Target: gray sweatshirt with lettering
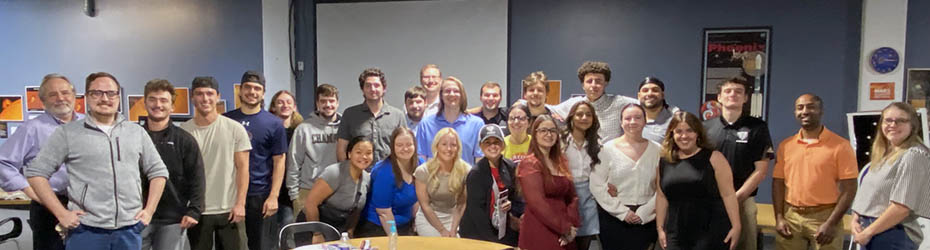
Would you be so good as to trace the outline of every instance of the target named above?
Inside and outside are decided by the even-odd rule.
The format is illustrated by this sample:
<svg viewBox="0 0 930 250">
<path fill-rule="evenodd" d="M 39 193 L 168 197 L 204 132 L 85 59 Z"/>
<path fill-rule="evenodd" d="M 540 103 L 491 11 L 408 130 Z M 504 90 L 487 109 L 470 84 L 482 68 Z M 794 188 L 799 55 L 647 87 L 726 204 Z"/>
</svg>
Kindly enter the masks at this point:
<svg viewBox="0 0 930 250">
<path fill-rule="evenodd" d="M 68 165 L 68 210 L 83 210 L 86 214 L 80 217 L 81 224 L 88 226 L 107 229 L 116 229 L 138 223 L 133 217 L 144 207 L 141 187 L 142 175 L 146 181 L 159 177 L 168 177 L 168 172 L 149 136 L 141 126 L 125 120 L 122 116 L 118 116 L 108 135 L 90 117 L 60 126 L 51 135 L 36 157 L 24 170 L 24 175 L 28 177 L 38 176 L 48 178 L 64 163 Z"/>
<path fill-rule="evenodd" d="M 330 121 L 321 116 L 315 111 L 297 127 L 291 140 L 289 152 L 287 156 L 285 183 L 291 200 L 297 199 L 300 188 L 307 189 L 311 189 L 315 180 L 322 172 L 325 167 L 337 162 L 336 148 L 337 142 L 337 136 L 336 136 L 341 119 L 341 114 L 336 113 L 336 121 Z"/>
</svg>

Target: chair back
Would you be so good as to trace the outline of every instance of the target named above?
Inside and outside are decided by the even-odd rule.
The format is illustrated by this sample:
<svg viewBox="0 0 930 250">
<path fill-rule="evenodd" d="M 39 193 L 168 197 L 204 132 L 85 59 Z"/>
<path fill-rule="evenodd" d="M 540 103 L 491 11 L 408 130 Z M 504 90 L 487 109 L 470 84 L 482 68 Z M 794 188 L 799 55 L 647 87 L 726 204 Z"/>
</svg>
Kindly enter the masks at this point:
<svg viewBox="0 0 930 250">
<path fill-rule="evenodd" d="M 0 226 L 9 223 L 13 223 L 12 230 L 8 233 L 0 235 L 0 242 L 3 242 L 9 239 L 15 238 L 21 235 L 23 227 L 21 219 L 17 217 L 12 217 L 0 220 Z"/>
<path fill-rule="evenodd" d="M 335 241 L 340 239 L 340 233 L 336 228 L 326 223 L 315 221 L 311 222 L 298 222 L 289 224 L 282 228 L 279 234 L 279 249 L 292 249 L 297 247 L 295 239 L 295 234 L 304 233 L 321 233 L 326 241 Z M 310 239 L 306 239 L 306 243 L 310 241 Z"/>
</svg>

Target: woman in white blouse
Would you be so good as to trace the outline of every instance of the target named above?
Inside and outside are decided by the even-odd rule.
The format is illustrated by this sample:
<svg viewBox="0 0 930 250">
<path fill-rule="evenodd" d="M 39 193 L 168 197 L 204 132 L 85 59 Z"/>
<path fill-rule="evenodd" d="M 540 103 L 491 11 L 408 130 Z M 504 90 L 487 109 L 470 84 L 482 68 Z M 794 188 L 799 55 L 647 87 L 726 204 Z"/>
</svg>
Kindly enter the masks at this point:
<svg viewBox="0 0 930 250">
<path fill-rule="evenodd" d="M 621 127 L 624 133 L 621 137 L 606 142 L 599 155 L 602 163 L 594 167 L 590 176 L 590 190 L 598 204 L 598 210 L 601 242 L 604 249 L 632 249 L 641 250 L 646 249 L 657 240 L 657 234 L 655 222 L 655 177 L 660 157 L 661 145 L 643 138 L 642 133 L 645 123 L 645 110 L 639 104 L 629 104 L 621 109 Z"/>
<path fill-rule="evenodd" d="M 577 230 L 575 239 L 577 250 L 585 250 L 589 249 L 590 242 L 598 236 L 599 232 L 597 205 L 589 190 L 589 177 L 592 167 L 601 163 L 599 155 L 601 147 L 598 143 L 600 125 L 593 104 L 584 101 L 573 104 L 567 117 L 568 132 L 563 139 L 564 143 L 563 154 L 566 158 L 571 171 L 578 201 L 578 207 L 582 225 Z"/>
</svg>

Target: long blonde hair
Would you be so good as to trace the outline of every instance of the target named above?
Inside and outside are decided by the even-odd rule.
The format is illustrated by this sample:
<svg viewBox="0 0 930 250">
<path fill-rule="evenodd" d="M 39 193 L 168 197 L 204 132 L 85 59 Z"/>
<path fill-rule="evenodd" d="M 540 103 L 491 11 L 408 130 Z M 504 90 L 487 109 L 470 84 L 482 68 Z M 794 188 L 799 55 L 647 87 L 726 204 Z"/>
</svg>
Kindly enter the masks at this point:
<svg viewBox="0 0 930 250">
<path fill-rule="evenodd" d="M 277 115 L 278 111 L 275 106 L 275 102 L 280 98 L 280 96 L 285 94 L 290 96 L 294 101 L 294 110 L 292 114 L 289 119 L 290 121 L 290 125 L 288 129 L 292 128 L 296 128 L 303 120 L 303 118 L 297 108 L 297 98 L 290 92 L 286 90 L 281 90 L 274 94 L 271 100 L 268 110 L 271 113 Z"/>
<path fill-rule="evenodd" d="M 922 140 L 920 134 L 920 122 L 915 109 L 909 105 L 902 102 L 894 102 L 885 107 L 882 111 L 879 126 L 876 130 L 875 139 L 871 147 L 870 160 L 871 168 L 877 169 L 886 163 L 892 163 L 898 159 L 910 147 L 922 145 Z M 884 122 L 886 112 L 893 108 L 898 109 L 907 113 L 911 130 L 908 136 L 902 141 L 901 145 L 897 147 L 891 144 L 890 140 L 885 136 L 881 127 Z"/>
<path fill-rule="evenodd" d="M 439 130 L 433 139 L 431 146 L 433 157 L 426 162 L 427 169 L 429 173 L 429 177 L 427 181 L 427 188 L 430 193 L 437 191 L 440 185 L 438 178 L 439 169 L 441 164 L 437 156 L 438 149 L 440 141 L 447 135 L 453 136 L 457 144 L 457 151 L 448 184 L 449 190 L 456 198 L 456 202 L 464 202 L 465 196 L 465 190 L 464 186 L 465 178 L 470 167 L 467 162 L 461 159 L 462 147 L 458 133 L 453 129 L 448 127 Z"/>
</svg>

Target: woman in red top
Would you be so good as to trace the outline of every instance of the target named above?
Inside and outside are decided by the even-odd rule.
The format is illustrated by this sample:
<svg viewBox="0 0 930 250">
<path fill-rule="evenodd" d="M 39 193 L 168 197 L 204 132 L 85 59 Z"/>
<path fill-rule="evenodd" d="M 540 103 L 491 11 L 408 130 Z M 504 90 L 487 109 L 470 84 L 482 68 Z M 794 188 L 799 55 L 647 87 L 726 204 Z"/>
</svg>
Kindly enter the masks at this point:
<svg viewBox="0 0 930 250">
<path fill-rule="evenodd" d="M 578 201 L 567 161 L 561 153 L 561 147 L 559 139 L 559 130 L 553 118 L 547 115 L 541 115 L 533 122 L 530 149 L 533 153 L 521 162 L 518 167 L 518 180 L 526 202 L 526 209 L 520 226 L 521 230 L 518 244 L 520 248 L 534 250 L 557 249 L 575 249 L 574 239 L 577 229 L 580 225 L 577 205 Z"/>
</svg>

